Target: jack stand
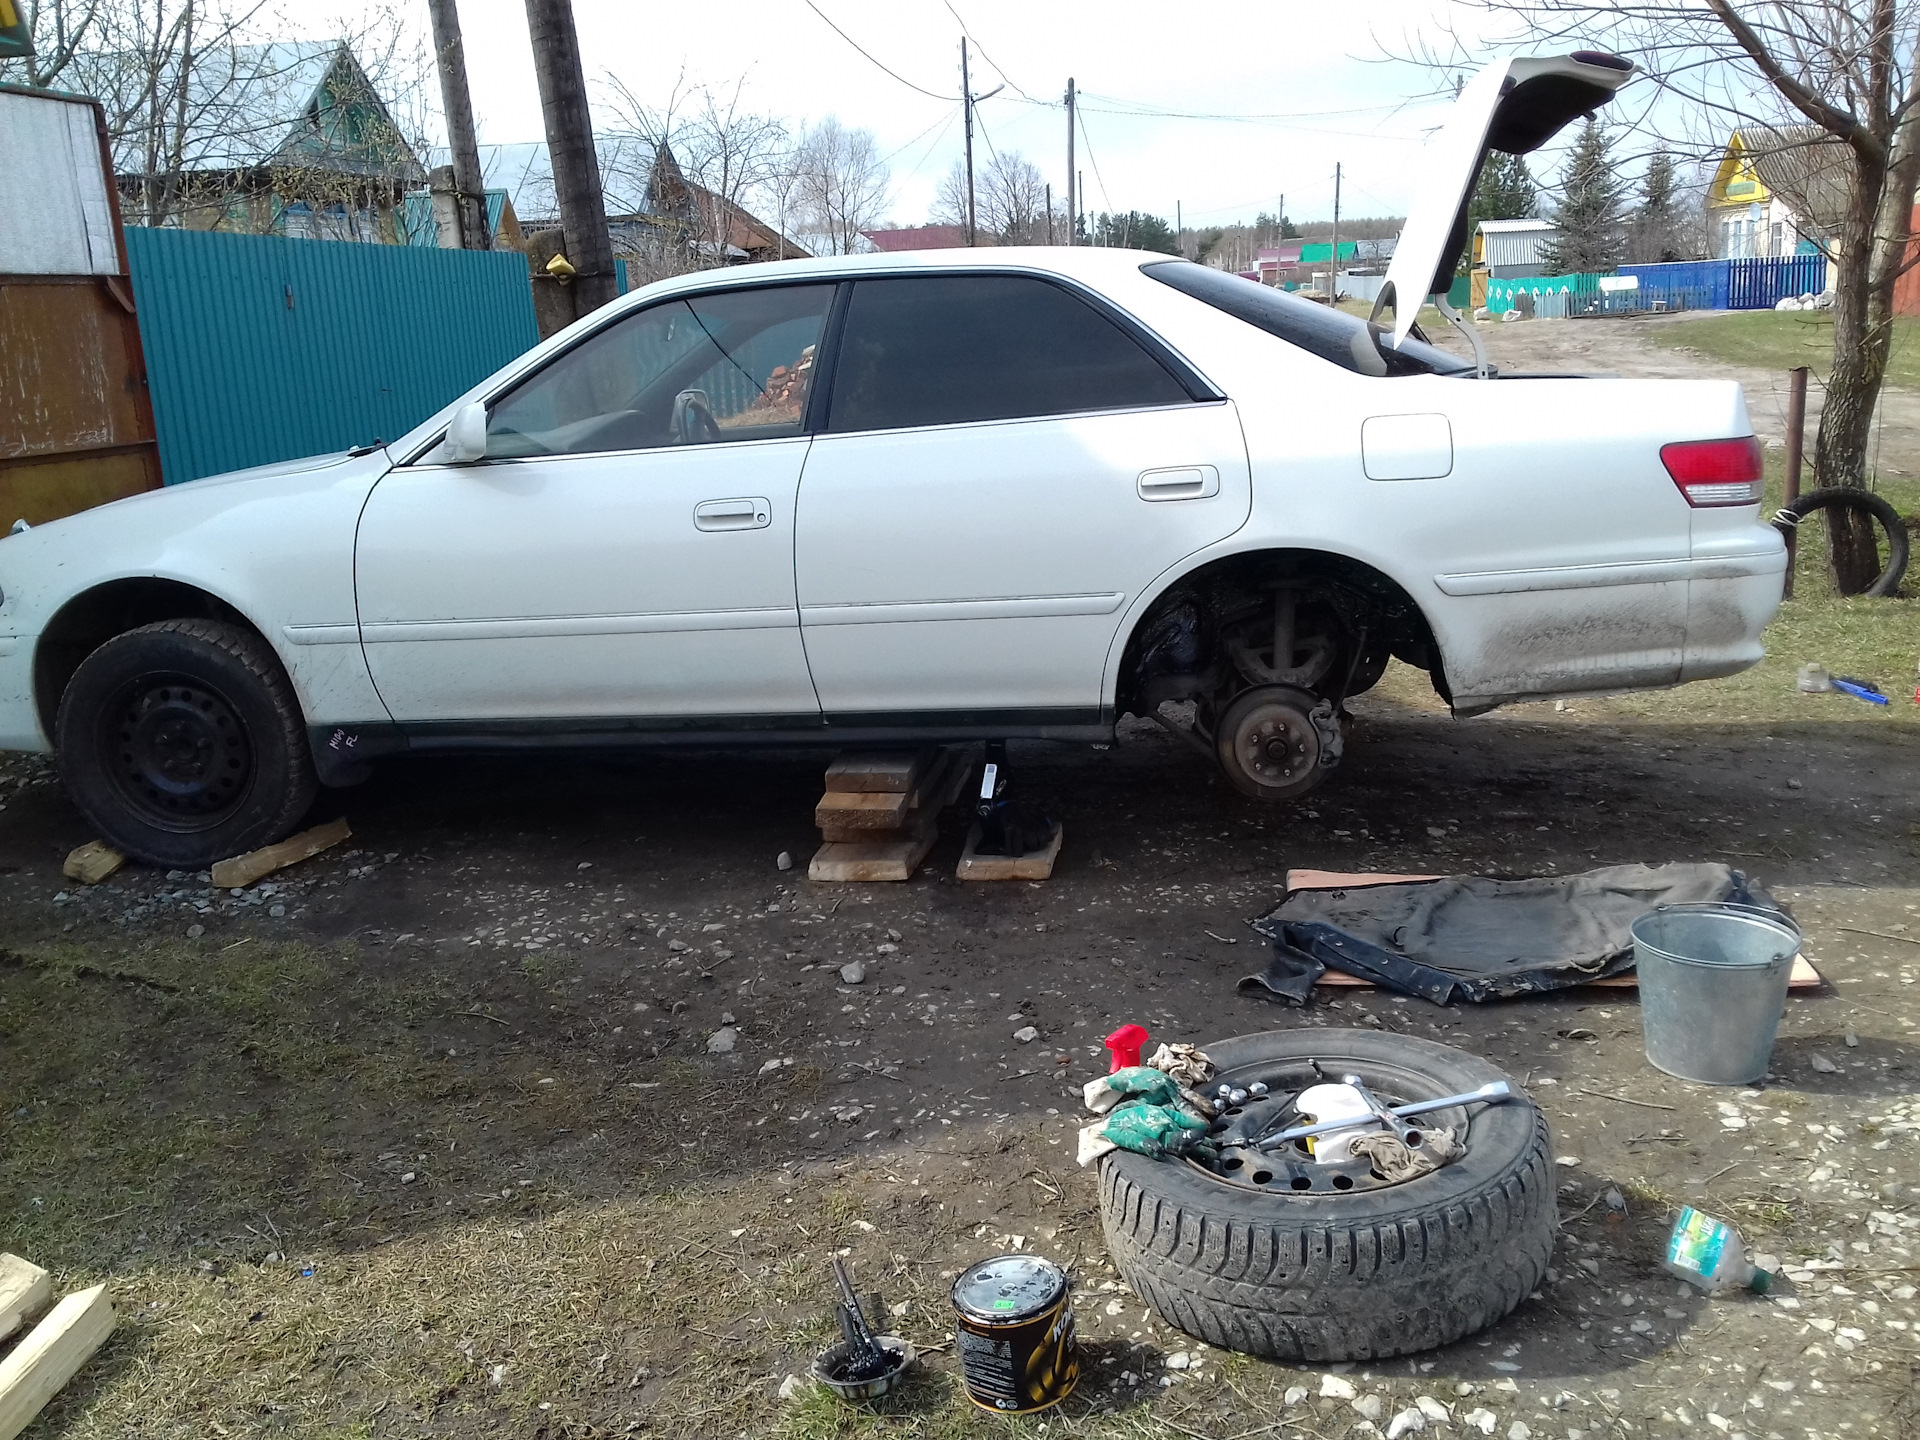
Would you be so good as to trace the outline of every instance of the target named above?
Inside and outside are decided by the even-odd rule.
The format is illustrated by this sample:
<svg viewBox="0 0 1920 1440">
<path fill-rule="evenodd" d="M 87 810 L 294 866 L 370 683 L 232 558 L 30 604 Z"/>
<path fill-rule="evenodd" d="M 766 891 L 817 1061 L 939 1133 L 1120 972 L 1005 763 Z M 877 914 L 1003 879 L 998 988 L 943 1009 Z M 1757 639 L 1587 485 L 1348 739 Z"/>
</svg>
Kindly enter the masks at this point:
<svg viewBox="0 0 1920 1440">
<path fill-rule="evenodd" d="M 988 741 L 980 789 L 975 804 L 975 819 L 957 873 L 961 879 L 1043 879 L 1049 876 L 1063 837 L 1062 827 L 1030 803 L 1007 797 L 1009 778 L 1005 741 Z"/>
</svg>

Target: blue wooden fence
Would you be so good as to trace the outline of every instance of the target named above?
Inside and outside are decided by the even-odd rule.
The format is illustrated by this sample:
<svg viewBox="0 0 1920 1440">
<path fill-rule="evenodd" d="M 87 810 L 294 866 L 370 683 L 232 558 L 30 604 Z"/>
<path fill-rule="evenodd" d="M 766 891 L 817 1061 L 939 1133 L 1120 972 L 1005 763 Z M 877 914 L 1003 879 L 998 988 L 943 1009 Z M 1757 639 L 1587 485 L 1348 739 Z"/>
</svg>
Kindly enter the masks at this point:
<svg viewBox="0 0 1920 1440">
<path fill-rule="evenodd" d="M 175 483 L 225 471 L 396 438 L 537 341 L 527 262 L 517 251 L 476 252 L 129 227 L 126 240 L 165 482 Z"/>
<path fill-rule="evenodd" d="M 1826 257 L 1815 254 L 1750 260 L 1723 259 L 1665 264 L 1620 266 L 1619 274 L 1639 277 L 1639 290 L 1625 294 L 1624 303 L 1635 309 L 1770 309 L 1780 298 L 1824 291 L 1826 283 Z"/>
</svg>

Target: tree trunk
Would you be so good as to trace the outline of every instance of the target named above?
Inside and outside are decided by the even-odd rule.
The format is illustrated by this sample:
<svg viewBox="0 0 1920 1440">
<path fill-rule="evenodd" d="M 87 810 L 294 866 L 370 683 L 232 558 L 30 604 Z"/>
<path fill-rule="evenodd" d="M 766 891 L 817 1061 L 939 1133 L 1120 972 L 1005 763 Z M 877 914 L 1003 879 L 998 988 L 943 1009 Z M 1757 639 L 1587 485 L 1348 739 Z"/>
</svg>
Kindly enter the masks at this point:
<svg viewBox="0 0 1920 1440">
<path fill-rule="evenodd" d="M 1891 238 L 1884 214 L 1890 179 L 1885 169 L 1861 163 L 1856 167 L 1854 192 L 1840 238 L 1834 306 L 1834 355 L 1821 413 L 1815 460 L 1817 485 L 1865 488 L 1872 425 L 1890 351 L 1892 294 L 1899 263 L 1886 264 L 1884 253 Z M 1881 571 L 1873 523 L 1850 512 L 1826 511 L 1832 570 L 1841 594 L 1862 593 Z M 1898 252 L 1904 252 L 1908 225 L 1904 215 L 1897 221 Z"/>
</svg>

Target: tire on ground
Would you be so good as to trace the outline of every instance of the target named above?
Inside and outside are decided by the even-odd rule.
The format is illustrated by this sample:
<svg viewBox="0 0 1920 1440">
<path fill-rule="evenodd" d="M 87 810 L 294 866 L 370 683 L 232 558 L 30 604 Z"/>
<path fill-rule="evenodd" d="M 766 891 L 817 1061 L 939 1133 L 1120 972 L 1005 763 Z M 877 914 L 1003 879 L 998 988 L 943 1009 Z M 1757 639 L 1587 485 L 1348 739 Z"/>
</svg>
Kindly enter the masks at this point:
<svg viewBox="0 0 1920 1440">
<path fill-rule="evenodd" d="M 1909 565 L 1910 538 L 1905 520 L 1889 502 L 1872 492 L 1850 486 L 1830 486 L 1807 492 L 1777 512 L 1773 524 L 1785 536 L 1791 537 L 1809 515 L 1826 509 L 1851 509 L 1859 512 L 1878 524 L 1887 539 L 1887 560 L 1880 575 L 1861 593 L 1869 598 L 1883 598 L 1895 595 Z"/>
<path fill-rule="evenodd" d="M 71 799 L 107 842 L 130 857 L 161 867 L 199 868 L 286 837 L 303 819 L 318 790 L 300 705 L 276 656 L 259 636 L 243 626 L 221 621 L 178 619 L 147 625 L 107 640 L 82 662 L 60 699 L 54 738 L 59 771 Z M 197 814 L 172 814 L 128 773 L 125 715 L 139 695 L 169 685 L 192 686 L 218 699 L 240 731 L 248 761 L 230 788 L 232 797 Z"/>
<path fill-rule="evenodd" d="M 1508 1314 L 1535 1290 L 1545 1274 L 1558 1228 L 1551 1144 L 1545 1121 L 1531 1102 L 1474 1106 L 1465 1156 L 1432 1174 L 1395 1186 L 1344 1193 L 1266 1193 L 1227 1183 L 1191 1163 L 1114 1151 L 1100 1160 L 1101 1210 L 1108 1251 L 1128 1284 L 1166 1322 L 1213 1345 L 1268 1358 L 1315 1363 L 1386 1358 L 1429 1349 L 1477 1332 Z M 1243 1086 L 1280 1063 L 1320 1059 L 1329 1080 L 1351 1065 L 1377 1088 L 1409 1097 L 1440 1098 L 1507 1077 L 1482 1059 L 1432 1042 L 1364 1031 L 1306 1030 L 1252 1035 L 1204 1046 L 1226 1080 Z"/>
</svg>

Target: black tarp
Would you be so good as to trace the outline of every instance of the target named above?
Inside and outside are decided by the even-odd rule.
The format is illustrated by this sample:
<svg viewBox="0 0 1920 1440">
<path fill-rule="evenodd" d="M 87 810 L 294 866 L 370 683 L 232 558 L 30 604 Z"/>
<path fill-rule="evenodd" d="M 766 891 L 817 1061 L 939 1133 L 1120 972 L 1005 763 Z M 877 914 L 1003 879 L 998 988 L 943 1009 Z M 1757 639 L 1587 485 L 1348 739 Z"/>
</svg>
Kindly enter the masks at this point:
<svg viewBox="0 0 1920 1440">
<path fill-rule="evenodd" d="M 1265 999 L 1303 1005 L 1314 983 L 1331 967 L 1391 990 L 1446 1005 L 1458 999 L 1476 1002 L 1572 987 L 1633 968 L 1630 927 L 1636 919 L 1662 904 L 1720 902 L 1781 909 L 1761 887 L 1725 865 L 1710 863 L 1612 866 L 1571 876 L 1502 880 L 1465 876 L 1337 888 L 1291 890 L 1279 906 L 1252 926 L 1273 941 L 1274 957 L 1265 971 L 1241 980 L 1240 991 Z"/>
</svg>

